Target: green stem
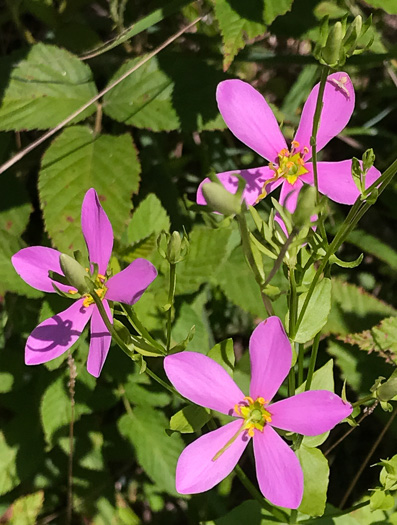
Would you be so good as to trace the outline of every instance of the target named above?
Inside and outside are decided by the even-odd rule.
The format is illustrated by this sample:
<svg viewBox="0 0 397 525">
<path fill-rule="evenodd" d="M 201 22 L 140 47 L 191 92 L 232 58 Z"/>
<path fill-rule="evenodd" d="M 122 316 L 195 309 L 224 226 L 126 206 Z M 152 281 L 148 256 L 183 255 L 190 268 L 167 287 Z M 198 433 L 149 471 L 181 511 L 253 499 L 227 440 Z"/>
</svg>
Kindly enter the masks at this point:
<svg viewBox="0 0 397 525">
<path fill-rule="evenodd" d="M 294 525 L 298 522 L 297 521 L 298 511 L 296 509 L 292 509 L 291 512 L 289 523 L 289 524 Z"/>
<path fill-rule="evenodd" d="M 309 365 L 307 378 L 306 380 L 305 391 L 311 390 L 310 389 L 311 385 L 315 368 L 316 361 L 317 357 L 320 338 L 320 333 L 318 333 L 314 338 L 312 348 Z"/>
<path fill-rule="evenodd" d="M 329 70 L 329 66 L 322 66 L 320 81 L 313 122 L 312 135 L 310 139 L 310 143 L 312 151 L 312 162 L 314 182 L 316 190 L 316 203 L 319 204 L 320 197 L 318 188 L 317 149 L 317 135 L 320 123 L 322 109 L 323 107 L 323 97 L 327 78 Z M 326 239 L 326 234 L 321 212 L 319 210 L 318 217 L 318 222 L 320 231 L 323 239 Z"/>
<path fill-rule="evenodd" d="M 129 305 L 125 305 L 120 303 L 121 308 L 124 313 L 135 330 L 156 348 L 164 353 L 164 347 L 154 339 L 143 325 L 138 318 L 133 307 Z"/>
<path fill-rule="evenodd" d="M 374 394 L 370 394 L 362 398 L 351 404 L 353 408 L 359 406 L 366 403 L 371 400 L 374 401 L 376 400 L 373 395 Z"/>
<path fill-rule="evenodd" d="M 174 300 L 176 284 L 176 264 L 170 262 L 170 267 L 169 286 L 167 318 L 166 343 L 167 355 L 170 351 L 171 345 L 171 337 L 172 317 Z"/>
<path fill-rule="evenodd" d="M 303 379 L 304 359 L 304 348 L 303 344 L 295 343 L 295 349 L 298 354 L 298 386 L 299 386 L 303 383 Z"/>
<path fill-rule="evenodd" d="M 289 372 L 288 377 L 288 396 L 290 397 L 295 395 L 295 374 L 294 367 L 292 367 Z"/>
<path fill-rule="evenodd" d="M 353 512 L 368 505 L 369 505 L 370 501 L 369 498 L 367 501 L 361 502 L 346 509 L 342 511 L 332 513 L 321 516 L 316 518 L 316 522 L 322 520 L 327 520 L 352 513 Z M 312 518 L 305 520 L 299 522 L 299 524 L 309 524 L 313 522 Z"/>
</svg>

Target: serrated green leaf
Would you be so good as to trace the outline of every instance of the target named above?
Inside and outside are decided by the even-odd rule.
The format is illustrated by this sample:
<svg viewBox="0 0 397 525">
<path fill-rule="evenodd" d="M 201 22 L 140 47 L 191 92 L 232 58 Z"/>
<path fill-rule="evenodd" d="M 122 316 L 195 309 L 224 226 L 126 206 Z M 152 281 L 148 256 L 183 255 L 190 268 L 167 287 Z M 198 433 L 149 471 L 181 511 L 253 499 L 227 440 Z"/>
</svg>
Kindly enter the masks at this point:
<svg viewBox="0 0 397 525">
<path fill-rule="evenodd" d="M 222 36 L 224 57 L 223 64 L 224 70 L 227 70 L 234 58 L 240 50 L 244 48 L 248 40 L 264 34 L 267 30 L 263 19 L 265 2 L 262 0 L 252 0 L 248 2 L 230 5 L 232 4 L 226 0 L 215 0 L 215 15 L 218 21 Z"/>
<path fill-rule="evenodd" d="M 194 405 L 188 405 L 172 416 L 170 420 L 170 430 L 182 433 L 193 433 L 199 431 L 211 418 L 210 410 L 200 406 Z"/>
<path fill-rule="evenodd" d="M 137 460 L 151 480 L 156 483 L 160 490 L 163 490 L 173 495 L 178 495 L 175 488 L 175 472 L 177 460 L 184 446 L 181 436 L 175 433 L 169 437 L 165 432 L 168 427 L 168 420 L 162 413 L 147 407 L 143 408 L 137 407 L 128 414 L 123 415 L 118 422 L 118 427 L 121 433 L 134 447 L 136 454 Z"/>
<path fill-rule="evenodd" d="M 397 317 L 391 317 L 383 320 L 379 325 L 375 326 L 369 330 L 366 330 L 360 333 L 350 334 L 344 336 L 340 336 L 339 339 L 351 345 L 358 345 L 360 349 L 369 352 L 376 352 L 387 360 L 391 360 L 397 365 Z"/>
<path fill-rule="evenodd" d="M 321 516 L 324 512 L 325 508 L 327 491 L 329 478 L 329 470 L 328 461 L 320 450 L 315 448 L 311 448 L 301 445 L 297 452 L 297 455 L 301 464 L 304 476 L 304 491 L 302 501 L 298 511 L 311 516 Z"/>
<path fill-rule="evenodd" d="M 228 373 L 232 378 L 233 376 L 234 367 L 235 361 L 235 357 L 233 345 L 233 340 L 230 338 L 216 344 L 207 354 L 208 358 L 209 357 L 221 365 Z"/>
<path fill-rule="evenodd" d="M 14 501 L 12 505 L 12 515 L 8 525 L 34 525 L 38 522 L 37 518 L 42 508 L 44 501 L 44 491 L 40 491 L 33 494 L 29 494 L 21 497 Z"/>
<path fill-rule="evenodd" d="M 331 306 L 331 280 L 327 278 L 323 278 L 316 286 L 308 304 L 306 311 L 300 324 L 294 340 L 300 343 L 305 343 L 311 340 L 323 327 L 326 323 Z M 298 304 L 298 317 L 308 293 L 306 292 L 299 297 Z"/>
<path fill-rule="evenodd" d="M 0 296 L 2 296 L 8 291 L 16 293 L 32 298 L 42 297 L 43 293 L 27 285 L 19 276 L 16 272 L 11 262 L 11 257 L 17 252 L 25 246 L 19 236 L 15 236 L 0 228 L 0 273 L 1 277 L 0 284 Z"/>
<path fill-rule="evenodd" d="M 119 238 L 129 217 L 131 206 L 131 195 L 138 190 L 140 166 L 134 145 L 129 134 L 117 136 L 103 135 L 95 135 L 88 127 L 76 126 L 63 131 L 51 145 L 44 155 L 39 176 L 39 192 L 46 228 L 56 247 L 65 253 L 79 249 L 84 253 L 85 247 L 80 225 L 81 205 L 86 191 L 93 186 L 97 190 L 101 203 L 112 224 L 114 235 Z"/>
<path fill-rule="evenodd" d="M 293 0 L 265 0 L 264 5 L 264 20 L 267 25 L 270 25 L 277 17 L 286 13 L 291 10 L 291 5 L 292 7 Z"/>
<path fill-rule="evenodd" d="M 56 46 L 39 43 L 33 46 L 24 58 L 13 57 L 3 61 L 0 65 L 2 84 L 1 88 L 4 93 L 0 106 L 0 129 L 7 130 L 45 129 L 54 127 L 97 94 L 90 68 L 69 52 Z M 77 122 L 87 117 L 95 111 L 94 104 L 73 120 Z"/>
<path fill-rule="evenodd" d="M 393 306 L 387 304 L 356 285 L 332 278 L 332 296 L 333 300 L 329 317 L 323 331 L 338 334 L 345 334 L 357 331 L 368 326 L 368 324 L 375 324 L 385 317 L 397 313 Z"/>
<path fill-rule="evenodd" d="M 228 299 L 233 303 L 239 306 L 244 310 L 249 312 L 259 317 L 266 317 L 266 310 L 263 303 L 258 285 L 251 271 L 246 262 L 242 248 L 239 246 L 236 247 L 223 265 L 218 267 L 218 270 L 215 275 L 215 279 Z"/>
<path fill-rule="evenodd" d="M 196 312 L 194 308 L 189 303 L 184 303 L 181 308 L 177 319 L 172 330 L 172 343 L 175 344 L 185 340 L 193 326 L 195 327 L 192 343 L 188 347 L 189 350 L 206 354 L 209 349 L 209 335 L 206 327 L 204 323 L 203 316 Z"/>
<path fill-rule="evenodd" d="M 177 265 L 177 276 L 176 293 L 181 294 L 192 293 L 198 290 L 201 284 L 208 281 L 209 277 L 220 267 L 225 260 L 228 253 L 228 243 L 231 233 L 230 229 L 220 229 L 212 230 L 200 227 L 195 227 L 189 235 L 190 245 L 190 250 L 186 259 Z"/>
<path fill-rule="evenodd" d="M 165 53 L 150 60 L 108 93 L 104 98 L 103 110 L 110 117 L 120 122 L 140 128 L 147 128 L 153 131 L 167 131 L 181 129 L 189 131 L 201 130 L 224 129 L 224 123 L 217 109 L 215 98 L 216 85 L 227 76 L 195 55 L 187 56 Z M 115 74 L 109 83 L 120 77 L 143 58 L 139 57 L 125 63 Z M 202 78 L 206 79 L 204 84 Z"/>
<path fill-rule="evenodd" d="M 135 243 L 150 236 L 153 234 L 158 234 L 163 230 L 168 231 L 170 227 L 170 219 L 162 205 L 161 202 L 155 194 L 151 193 L 143 200 L 134 212 L 131 220 L 128 226 L 127 233 L 127 238 L 129 243 Z"/>
</svg>

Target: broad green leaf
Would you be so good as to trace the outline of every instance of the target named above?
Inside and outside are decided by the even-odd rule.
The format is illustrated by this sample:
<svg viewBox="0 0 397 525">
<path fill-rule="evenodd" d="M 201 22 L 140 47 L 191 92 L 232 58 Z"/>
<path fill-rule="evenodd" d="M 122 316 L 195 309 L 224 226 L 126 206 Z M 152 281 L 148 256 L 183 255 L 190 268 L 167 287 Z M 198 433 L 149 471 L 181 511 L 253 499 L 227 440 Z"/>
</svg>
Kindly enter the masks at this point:
<svg viewBox="0 0 397 525">
<path fill-rule="evenodd" d="M 360 333 L 350 334 L 344 336 L 340 336 L 340 339 L 349 344 L 354 345 L 358 345 L 360 349 L 368 352 L 372 352 L 374 351 L 387 360 L 391 360 L 397 365 L 397 317 L 391 317 L 383 320 L 380 324 Z"/>
<path fill-rule="evenodd" d="M 215 279 L 228 299 L 233 303 L 256 316 L 263 318 L 267 315 L 261 296 L 258 284 L 256 282 L 251 270 L 246 263 L 242 248 L 239 246 L 236 247 L 223 265 L 218 265 L 218 270 L 215 275 Z"/>
<path fill-rule="evenodd" d="M 115 136 L 94 134 L 88 127 L 76 126 L 63 131 L 51 145 L 44 155 L 39 176 L 39 192 L 46 228 L 55 246 L 63 252 L 69 252 L 77 249 L 86 250 L 80 226 L 81 205 L 86 191 L 92 187 L 97 190 L 101 203 L 111 222 L 115 236 L 119 238 L 129 218 L 131 206 L 131 195 L 138 190 L 140 167 L 135 147 L 129 134 Z"/>
<path fill-rule="evenodd" d="M 212 521 L 204 522 L 203 525 L 241 525 L 245 523 L 251 525 L 273 525 L 278 522 L 275 518 L 262 509 L 260 504 L 254 500 L 247 500 L 223 516 Z"/>
<path fill-rule="evenodd" d="M 110 117 L 120 122 L 140 128 L 147 128 L 153 131 L 167 131 L 181 129 L 189 131 L 201 130 L 224 129 L 224 123 L 216 106 L 215 93 L 217 84 L 226 78 L 225 74 L 203 60 L 194 55 L 188 56 L 167 53 L 151 59 L 109 92 L 104 98 L 103 110 Z M 115 74 L 109 83 L 120 77 L 142 59 L 141 57 L 126 62 Z"/>
<path fill-rule="evenodd" d="M 291 10 L 291 5 L 292 7 L 293 0 L 265 0 L 264 5 L 264 20 L 267 25 L 270 25 L 277 17 L 286 13 Z"/>
<path fill-rule="evenodd" d="M 49 385 L 45 391 L 40 404 L 40 411 L 43 429 L 48 446 L 52 447 L 54 437 L 58 430 L 70 423 L 71 419 L 71 403 L 70 396 L 67 385 L 68 379 L 64 374 Z M 90 413 L 90 409 L 85 403 L 75 402 L 75 420 L 76 422 L 83 413 Z M 79 381 L 81 381 L 81 374 L 79 374 Z"/>
<path fill-rule="evenodd" d="M 264 0 L 253 0 L 249 2 L 232 3 L 226 0 L 215 0 L 215 15 L 218 21 L 223 41 L 223 51 L 224 57 L 223 64 L 224 70 L 227 70 L 236 55 L 246 44 L 248 40 L 263 35 L 266 31 L 266 27 L 263 19 L 264 9 Z"/>
<path fill-rule="evenodd" d="M 193 339 L 188 348 L 189 350 L 206 354 L 209 349 L 209 335 L 202 315 L 196 312 L 194 308 L 189 303 L 183 303 L 179 313 L 179 315 L 172 329 L 172 340 L 173 344 L 179 343 L 185 339 L 193 325 L 195 328 Z"/>
<path fill-rule="evenodd" d="M 380 260 L 388 264 L 392 269 L 397 270 L 397 252 L 390 246 L 389 246 L 376 237 L 362 230 L 358 230 L 356 229 L 348 235 L 346 241 L 355 245 L 365 252 L 373 255 Z M 397 6 L 397 0 L 394 0 L 396 4 Z M 382 4 L 383 0 L 381 0 Z"/>
<path fill-rule="evenodd" d="M 397 314 L 397 312 L 394 307 L 384 302 L 357 286 L 334 278 L 332 281 L 332 297 L 333 299 L 330 314 L 323 331 L 338 334 L 345 334 L 357 331 L 368 326 L 368 324 L 375 324 L 386 316 Z"/>
<path fill-rule="evenodd" d="M 233 377 L 233 374 L 235 362 L 235 357 L 233 345 L 233 339 L 229 338 L 216 344 L 207 354 L 208 358 L 209 357 L 218 363 Z"/>
<path fill-rule="evenodd" d="M 327 278 L 323 278 L 316 286 L 308 304 L 306 311 L 300 324 L 294 340 L 300 343 L 305 343 L 313 338 L 323 327 L 326 323 L 331 306 L 331 280 Z M 306 292 L 299 297 L 298 306 L 298 317 L 308 293 Z"/>
<path fill-rule="evenodd" d="M 164 391 L 159 392 L 151 390 L 143 385 L 137 384 L 137 381 L 130 381 L 124 385 L 125 393 L 127 398 L 132 404 L 141 406 L 163 407 L 168 405 L 170 401 L 169 395 Z"/>
<path fill-rule="evenodd" d="M 189 236 L 190 246 L 190 250 L 186 259 L 177 265 L 177 273 L 176 294 L 184 294 L 196 292 L 202 283 L 207 283 L 209 279 L 219 268 L 225 260 L 228 254 L 228 243 L 231 232 L 229 229 L 220 229 L 212 230 L 197 226 L 193 229 Z"/>
<path fill-rule="evenodd" d="M 311 516 L 321 516 L 324 512 L 325 508 L 329 476 L 329 470 L 328 461 L 320 450 L 315 448 L 309 448 L 302 444 L 298 450 L 297 455 L 301 464 L 304 476 L 304 492 L 302 502 L 298 511 Z"/>
<path fill-rule="evenodd" d="M 381 9 L 392 15 L 396 15 L 397 13 L 397 0 L 366 0 L 366 4 L 367 3 L 373 7 Z"/>
<path fill-rule="evenodd" d="M 38 516 L 41 511 L 44 501 L 44 491 L 38 491 L 38 492 L 21 497 L 12 503 L 12 515 L 8 525 L 34 525 L 39 522 Z"/>
<path fill-rule="evenodd" d="M 172 416 L 170 420 L 170 430 L 182 433 L 191 433 L 198 432 L 211 418 L 210 410 L 200 406 L 194 405 L 188 405 Z"/>
<path fill-rule="evenodd" d="M 163 230 L 168 231 L 170 227 L 170 220 L 165 209 L 162 206 L 161 202 L 155 194 L 151 193 L 144 199 L 136 209 L 128 226 L 127 233 L 127 238 L 129 243 L 135 243 L 148 237 L 153 234 L 158 234 Z"/>
<path fill-rule="evenodd" d="M 2 296 L 8 291 L 16 293 L 32 298 L 42 297 L 43 293 L 27 285 L 16 272 L 11 262 L 11 257 L 17 252 L 25 246 L 19 235 L 13 235 L 8 232 L 3 230 L 0 227 L 0 273 L 1 277 L 0 284 L 0 296 Z"/>
<path fill-rule="evenodd" d="M 25 230 L 29 220 L 30 215 L 33 209 L 32 205 L 25 187 L 11 171 L 8 171 L 1 176 L 2 184 L 2 190 L 0 194 L 0 230 L 6 231 L 12 235 L 21 236 Z"/>
<path fill-rule="evenodd" d="M 137 460 L 151 480 L 161 489 L 173 495 L 180 497 L 176 491 L 175 486 L 175 472 L 177 460 L 184 446 L 183 442 L 179 434 L 175 433 L 170 436 L 167 435 L 165 431 L 168 427 L 168 419 L 160 412 L 147 407 L 143 408 L 137 407 L 128 414 L 123 415 L 118 422 L 118 426 L 121 434 L 132 444 L 135 450 Z"/>
<path fill-rule="evenodd" d="M 16 460 L 18 449 L 18 443 L 8 444 L 2 431 L 0 431 L 0 496 L 8 492 L 18 485 L 20 481 L 18 474 Z"/>
<path fill-rule="evenodd" d="M 33 46 L 24 58 L 17 57 L 9 58 L 0 64 L 1 78 L 1 88 L 4 92 L 0 106 L 0 129 L 5 130 L 47 129 L 55 126 L 97 94 L 90 68 L 69 52 L 56 46 L 39 43 Z M 74 119 L 74 122 L 84 119 L 95 111 L 94 104 Z"/>
</svg>

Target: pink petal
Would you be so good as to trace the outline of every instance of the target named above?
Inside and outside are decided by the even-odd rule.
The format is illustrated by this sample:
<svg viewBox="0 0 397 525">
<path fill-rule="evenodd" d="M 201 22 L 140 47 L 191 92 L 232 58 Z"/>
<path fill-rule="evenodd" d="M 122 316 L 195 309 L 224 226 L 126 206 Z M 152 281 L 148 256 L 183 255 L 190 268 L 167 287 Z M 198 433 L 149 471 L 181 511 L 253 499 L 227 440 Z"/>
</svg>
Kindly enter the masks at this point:
<svg viewBox="0 0 397 525">
<path fill-rule="evenodd" d="M 69 308 L 58 314 L 44 321 L 34 329 L 27 340 L 25 348 L 25 364 L 30 365 L 40 364 L 51 360 L 61 355 L 73 345 L 80 336 L 85 326 L 91 317 L 93 309 L 92 307 L 84 308 L 82 299 L 73 303 Z"/>
<path fill-rule="evenodd" d="M 91 263 L 97 263 L 99 268 L 99 273 L 104 274 L 106 273 L 108 263 L 111 255 L 113 244 L 113 232 L 111 224 L 99 201 L 98 196 L 95 189 L 91 188 L 85 195 L 82 206 L 81 221 L 82 229 L 89 253 L 89 258 Z"/>
<path fill-rule="evenodd" d="M 91 331 L 90 344 L 87 365 L 88 372 L 95 377 L 99 377 L 103 366 L 106 359 L 111 342 L 111 336 L 102 319 L 97 307 L 94 307 L 91 322 L 90 333 Z M 107 301 L 105 299 L 103 302 L 104 307 L 110 321 L 112 322 L 112 315 Z"/>
<path fill-rule="evenodd" d="M 202 436 L 185 448 L 178 460 L 176 471 L 176 488 L 179 493 L 184 494 L 193 494 L 203 492 L 212 488 L 227 476 L 233 469 L 237 463 L 249 441 L 247 434 L 244 430 L 230 446 L 226 449 L 220 457 L 213 461 L 214 457 L 237 432 L 242 425 L 242 420 L 236 420 L 216 430 Z"/>
<path fill-rule="evenodd" d="M 251 373 L 250 396 L 255 399 L 262 396 L 267 402 L 271 400 L 287 375 L 291 366 L 292 356 L 291 346 L 282 324 L 278 317 L 273 316 L 267 319 L 257 326 L 250 338 L 249 347 L 251 366 Z"/>
<path fill-rule="evenodd" d="M 218 85 L 216 94 L 219 110 L 225 122 L 233 134 L 242 142 L 268 160 L 275 162 L 279 152 L 287 146 L 276 119 L 272 111 L 265 100 L 262 95 L 258 92 L 249 84 L 240 80 L 234 79 L 223 81 Z"/>
<path fill-rule="evenodd" d="M 343 204 L 353 204 L 359 195 L 359 192 L 354 182 L 351 172 L 352 160 L 345 160 L 338 162 L 318 162 L 318 181 L 319 191 L 327 196 L 334 201 Z M 374 167 L 371 167 L 366 176 L 366 189 L 380 177 L 381 173 Z M 305 174 L 310 184 L 314 185 L 311 162 L 304 165 L 311 173 Z"/>
<path fill-rule="evenodd" d="M 263 432 L 255 431 L 253 439 L 257 478 L 261 492 L 272 504 L 287 508 L 295 509 L 300 505 L 303 494 L 303 473 L 298 458 L 292 450 L 270 425 L 266 425 Z"/>
<path fill-rule="evenodd" d="M 59 260 L 61 253 L 57 250 L 51 248 L 39 246 L 35 246 L 22 249 L 12 256 L 12 263 L 16 271 L 25 282 L 36 289 L 47 292 L 55 292 L 52 285 L 53 281 L 49 278 L 48 273 L 50 270 L 63 275 L 60 265 Z M 59 283 L 55 283 L 59 289 L 66 292 L 71 289 L 71 286 L 66 286 Z"/>
<path fill-rule="evenodd" d="M 277 402 L 269 406 L 269 410 L 272 416 L 271 425 L 278 428 L 285 430 L 299 433 L 304 435 L 313 436 L 321 434 L 330 430 L 337 424 L 350 415 L 352 411 L 352 406 L 348 403 L 343 401 L 340 397 L 333 393 L 325 390 L 314 390 L 300 393 L 294 396 Z"/>
<path fill-rule="evenodd" d="M 294 212 L 296 208 L 298 197 L 300 191 L 303 186 L 303 182 L 298 178 L 294 184 L 290 184 L 285 178 L 281 189 L 279 201 L 281 205 L 285 207 L 290 213 Z"/>
<path fill-rule="evenodd" d="M 238 186 L 238 178 L 233 175 L 237 174 L 241 175 L 247 182 L 243 194 L 243 198 L 248 205 L 255 205 L 258 197 L 262 192 L 263 186 L 266 181 L 274 177 L 274 171 L 270 170 L 267 166 L 254 168 L 244 170 L 237 170 L 220 173 L 217 176 L 227 190 L 231 193 L 235 194 Z M 205 183 L 211 182 L 209 178 L 205 178 L 200 185 L 197 192 L 197 203 L 204 206 L 206 203 L 205 199 L 202 193 L 202 185 Z M 280 185 L 283 179 L 279 179 L 266 185 L 266 192 L 270 193 Z"/>
<path fill-rule="evenodd" d="M 217 411 L 226 414 L 232 415 L 234 406 L 243 400 L 244 395 L 223 367 L 208 357 L 198 352 L 184 352 L 167 356 L 164 360 L 164 368 L 169 379 L 174 386 L 183 396 L 197 404 Z"/>
<path fill-rule="evenodd" d="M 353 85 L 347 73 L 343 72 L 337 72 L 328 76 L 323 97 L 323 105 L 318 133 L 317 134 L 317 151 L 321 150 L 328 142 L 344 129 L 349 121 L 353 111 L 355 102 L 355 95 Z M 311 153 L 310 140 L 312 132 L 313 120 L 319 88 L 319 83 L 312 90 L 304 106 L 299 126 L 296 134 L 295 139 L 300 145 L 300 151 L 304 146 L 308 147 Z M 307 161 L 311 156 L 310 152 L 306 158 Z M 342 82 L 346 79 L 345 83 Z"/>
<path fill-rule="evenodd" d="M 127 268 L 110 278 L 106 283 L 108 290 L 106 294 L 106 299 L 132 305 L 138 301 L 146 289 L 157 276 L 157 271 L 153 264 L 142 258 L 138 258 L 131 263 Z"/>
</svg>

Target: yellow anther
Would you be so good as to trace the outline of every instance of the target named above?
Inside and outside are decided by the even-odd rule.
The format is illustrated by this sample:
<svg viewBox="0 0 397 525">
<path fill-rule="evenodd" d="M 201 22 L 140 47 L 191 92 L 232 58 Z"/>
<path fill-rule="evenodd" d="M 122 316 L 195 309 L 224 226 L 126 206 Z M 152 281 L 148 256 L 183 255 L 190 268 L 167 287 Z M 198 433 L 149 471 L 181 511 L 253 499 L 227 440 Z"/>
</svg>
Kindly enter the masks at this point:
<svg viewBox="0 0 397 525">
<path fill-rule="evenodd" d="M 254 435 L 254 427 L 250 426 L 248 429 L 248 435 L 251 437 L 255 436 Z"/>
<path fill-rule="evenodd" d="M 83 307 L 87 307 L 86 308 L 92 304 L 91 300 L 92 302 L 91 296 L 88 296 L 84 298 L 83 303 Z"/>
<path fill-rule="evenodd" d="M 71 289 L 67 291 L 69 292 L 67 293 L 74 295 L 72 294 L 76 294 L 78 293 L 77 290 Z"/>
<path fill-rule="evenodd" d="M 103 295 L 105 290 L 102 288 L 98 288 L 96 289 L 95 290 L 96 294 L 100 297 Z"/>
<path fill-rule="evenodd" d="M 246 396 L 245 395 L 244 400 L 246 400 L 251 404 L 255 403 L 254 402 L 253 398 L 249 396 Z"/>
<path fill-rule="evenodd" d="M 266 422 L 270 423 L 272 420 L 271 416 L 270 414 L 265 412 L 263 415 L 263 419 L 264 418 Z"/>
<path fill-rule="evenodd" d="M 294 167 L 295 164 L 293 163 L 295 162 L 289 161 L 286 163 L 286 167 L 290 168 Z"/>
<path fill-rule="evenodd" d="M 234 408 L 234 412 L 239 415 L 241 415 L 241 408 L 239 404 L 235 404 Z"/>
<path fill-rule="evenodd" d="M 302 158 L 303 157 L 298 157 L 296 161 L 296 163 L 302 166 L 304 166 L 304 162 Z"/>
<path fill-rule="evenodd" d="M 98 278 L 100 278 L 102 280 L 106 280 L 106 277 L 103 275 L 98 273 Z"/>
<path fill-rule="evenodd" d="M 294 149 L 298 149 L 296 148 L 300 147 L 300 143 L 298 141 L 294 140 L 291 143 L 291 144 Z"/>
<path fill-rule="evenodd" d="M 262 397 L 258 397 L 257 400 L 261 405 L 264 405 L 266 402 L 264 398 Z"/>
<path fill-rule="evenodd" d="M 287 158 L 290 154 L 290 151 L 289 153 L 288 149 L 284 148 L 280 151 L 279 156 L 287 156 Z"/>
<path fill-rule="evenodd" d="M 304 154 L 308 154 L 309 153 L 309 149 L 306 145 L 303 149 Z"/>
</svg>

